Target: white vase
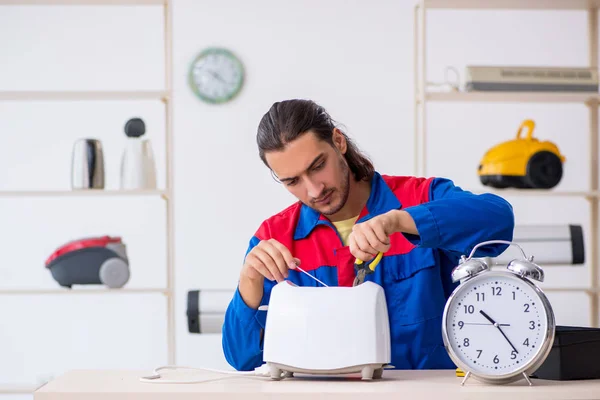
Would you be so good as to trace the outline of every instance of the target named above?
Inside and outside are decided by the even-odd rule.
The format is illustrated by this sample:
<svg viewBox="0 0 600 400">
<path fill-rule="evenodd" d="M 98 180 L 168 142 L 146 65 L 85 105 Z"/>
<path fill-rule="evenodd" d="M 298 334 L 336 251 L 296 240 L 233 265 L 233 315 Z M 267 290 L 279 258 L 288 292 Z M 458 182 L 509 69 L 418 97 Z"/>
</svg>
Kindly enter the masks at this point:
<svg viewBox="0 0 600 400">
<path fill-rule="evenodd" d="M 121 165 L 121 189 L 156 189 L 156 169 L 154 156 L 150 140 L 145 139 L 133 138 L 129 138 L 125 149 L 123 153 Z"/>
</svg>

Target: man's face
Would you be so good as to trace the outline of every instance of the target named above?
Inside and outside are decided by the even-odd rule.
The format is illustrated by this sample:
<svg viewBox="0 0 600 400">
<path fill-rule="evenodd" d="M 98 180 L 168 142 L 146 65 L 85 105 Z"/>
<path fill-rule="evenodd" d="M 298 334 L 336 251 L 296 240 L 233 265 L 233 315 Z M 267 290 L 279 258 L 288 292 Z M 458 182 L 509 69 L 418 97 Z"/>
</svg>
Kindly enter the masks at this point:
<svg viewBox="0 0 600 400">
<path fill-rule="evenodd" d="M 303 203 L 325 215 L 332 215 L 341 210 L 348 198 L 350 173 L 349 168 L 342 154 L 346 151 L 346 143 L 342 135 L 336 131 L 334 137 L 335 148 L 326 142 L 318 139 L 312 132 L 307 132 L 285 146 L 282 151 L 267 152 L 265 156 L 268 164 L 278 178 L 288 190 Z"/>
</svg>

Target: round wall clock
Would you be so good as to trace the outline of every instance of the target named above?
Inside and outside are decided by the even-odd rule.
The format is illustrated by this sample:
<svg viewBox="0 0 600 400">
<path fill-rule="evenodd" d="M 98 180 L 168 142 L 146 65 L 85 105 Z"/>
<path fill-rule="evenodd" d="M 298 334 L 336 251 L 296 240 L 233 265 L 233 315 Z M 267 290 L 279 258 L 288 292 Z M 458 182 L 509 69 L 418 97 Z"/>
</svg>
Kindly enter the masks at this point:
<svg viewBox="0 0 600 400">
<path fill-rule="evenodd" d="M 194 93 L 202 100 L 208 103 L 215 104 L 224 103 L 234 98 L 241 90 L 244 80 L 244 69 L 242 63 L 231 51 L 221 48 L 208 48 L 200 53 L 194 60 L 191 65 L 189 72 L 189 83 Z"/>
</svg>

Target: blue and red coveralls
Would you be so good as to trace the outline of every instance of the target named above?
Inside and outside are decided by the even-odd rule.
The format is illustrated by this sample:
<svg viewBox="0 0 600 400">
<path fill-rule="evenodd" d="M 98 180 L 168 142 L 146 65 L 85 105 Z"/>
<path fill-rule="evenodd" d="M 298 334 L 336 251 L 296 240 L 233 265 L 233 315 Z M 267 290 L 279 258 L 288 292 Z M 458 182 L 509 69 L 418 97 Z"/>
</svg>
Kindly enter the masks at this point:
<svg viewBox="0 0 600 400">
<path fill-rule="evenodd" d="M 441 319 L 446 300 L 456 286 L 451 280 L 451 271 L 458 263 L 461 254 L 468 255 L 475 245 L 486 240 L 512 240 L 514 224 L 513 207 L 501 197 L 491 194 L 476 195 L 461 189 L 447 179 L 379 175 L 377 171 L 372 179 L 371 194 L 356 224 L 394 209 L 404 209 L 414 218 L 419 235 L 396 233 L 391 236 L 391 249 L 387 251 L 373 274 L 367 275 L 366 280 L 372 280 L 384 288 L 389 313 L 391 336 L 391 364 L 399 369 L 436 369 L 455 368 L 444 347 L 441 332 Z M 299 202 L 263 222 L 251 240 L 248 252 L 262 240 L 273 238 L 285 245 L 293 256 L 300 259 L 302 268 L 330 286 L 351 286 L 355 276 L 354 259 L 348 247 L 344 247 L 333 225 L 319 213 Z M 226 312 L 222 333 L 222 344 L 226 359 L 236 370 L 250 370 L 262 365 L 262 336 L 267 312 L 248 308 L 237 289 Z M 495 257 L 506 249 L 507 245 L 489 245 L 478 248 L 475 257 Z M 288 279 L 301 286 L 318 286 L 314 280 L 298 271 L 290 270 Z M 271 289 L 276 282 L 265 279 L 261 305 L 268 304 Z"/>
</svg>

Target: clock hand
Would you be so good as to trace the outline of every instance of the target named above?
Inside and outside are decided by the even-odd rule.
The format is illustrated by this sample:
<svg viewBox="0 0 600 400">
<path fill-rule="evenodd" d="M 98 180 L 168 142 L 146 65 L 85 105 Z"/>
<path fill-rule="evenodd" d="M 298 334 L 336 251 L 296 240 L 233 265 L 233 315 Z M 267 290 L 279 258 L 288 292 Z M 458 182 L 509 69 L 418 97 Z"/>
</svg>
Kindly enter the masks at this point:
<svg viewBox="0 0 600 400">
<path fill-rule="evenodd" d="M 488 323 L 470 323 L 466 322 L 468 323 L 462 323 L 465 325 L 485 325 L 487 326 L 492 325 L 494 324 Z M 497 324 L 500 326 L 510 326 L 510 324 Z"/>
<path fill-rule="evenodd" d="M 500 327 L 501 326 L 496 326 L 501 333 L 517 354 L 519 353 L 518 351 L 508 338 L 505 333 L 504 333 Z"/>
<path fill-rule="evenodd" d="M 493 320 L 488 314 L 481 310 L 480 309 L 480 313 L 487 319 L 497 328 L 507 341 L 513 349 L 517 354 L 519 353 L 518 351 L 502 330 L 500 327 L 500 325 Z"/>
<path fill-rule="evenodd" d="M 215 78 L 220 81 L 224 83 L 226 83 L 220 75 L 213 71 L 209 71 L 211 70 L 207 71 Z"/>
<path fill-rule="evenodd" d="M 488 314 L 481 310 L 480 309 L 480 313 L 488 320 L 493 324 L 495 325 L 496 323 Z"/>
</svg>

